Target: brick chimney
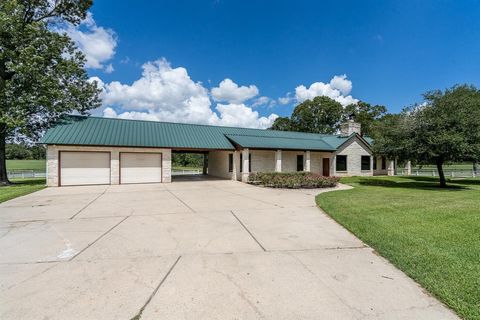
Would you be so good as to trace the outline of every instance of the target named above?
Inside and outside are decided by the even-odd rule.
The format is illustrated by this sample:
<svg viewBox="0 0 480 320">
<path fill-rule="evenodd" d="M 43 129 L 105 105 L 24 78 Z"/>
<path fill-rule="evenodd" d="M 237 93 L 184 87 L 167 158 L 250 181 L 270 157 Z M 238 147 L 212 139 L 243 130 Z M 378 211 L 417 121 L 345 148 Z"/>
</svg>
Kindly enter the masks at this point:
<svg viewBox="0 0 480 320">
<path fill-rule="evenodd" d="M 340 131 L 342 136 L 349 136 L 353 133 L 361 134 L 361 124 L 356 122 L 352 119 L 350 119 L 346 122 L 341 124 L 340 127 Z"/>
</svg>

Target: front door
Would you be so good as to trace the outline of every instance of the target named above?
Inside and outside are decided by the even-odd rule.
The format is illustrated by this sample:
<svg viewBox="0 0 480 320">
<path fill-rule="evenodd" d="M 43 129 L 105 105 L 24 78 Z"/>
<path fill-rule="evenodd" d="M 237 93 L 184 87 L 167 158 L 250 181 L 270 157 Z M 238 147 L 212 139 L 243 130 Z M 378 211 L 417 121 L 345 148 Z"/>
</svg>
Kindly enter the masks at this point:
<svg viewBox="0 0 480 320">
<path fill-rule="evenodd" d="M 329 158 L 323 158 L 323 176 L 327 176 L 326 177 L 330 176 L 330 162 Z"/>
</svg>

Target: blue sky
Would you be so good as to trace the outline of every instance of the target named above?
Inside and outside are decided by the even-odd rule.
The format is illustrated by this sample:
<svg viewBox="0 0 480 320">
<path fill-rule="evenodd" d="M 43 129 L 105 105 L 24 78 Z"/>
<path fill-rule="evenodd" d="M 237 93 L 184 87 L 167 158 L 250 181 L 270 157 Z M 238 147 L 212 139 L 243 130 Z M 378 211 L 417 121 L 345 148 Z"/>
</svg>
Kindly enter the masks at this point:
<svg viewBox="0 0 480 320">
<path fill-rule="evenodd" d="M 282 116 L 289 115 L 296 103 L 309 96 L 334 90 L 333 96 L 348 97 L 386 106 L 390 112 L 397 112 L 404 106 L 421 101 L 421 93 L 433 89 L 441 89 L 460 83 L 480 84 L 480 1 L 230 1 L 226 0 L 168 1 L 97 1 L 91 9 L 92 21 L 81 26 L 77 31 L 93 37 L 103 30 L 108 36 L 105 50 L 101 41 L 90 49 L 86 46 L 86 54 L 97 54 L 97 60 L 90 64 L 89 74 L 98 78 L 107 89 L 105 108 L 111 108 L 110 115 L 126 117 L 214 123 L 237 125 L 233 119 L 222 121 L 223 117 L 235 117 L 235 107 L 242 118 L 245 111 L 240 105 L 251 110 L 248 116 L 251 122 L 273 114 Z M 133 82 L 142 78 L 142 66 L 149 62 L 153 76 L 160 74 L 159 93 L 156 97 L 142 97 L 140 91 L 148 91 L 152 83 L 143 83 L 133 86 Z M 212 90 L 227 78 L 233 81 L 222 88 L 224 101 L 212 95 Z M 213 119 L 211 114 L 197 119 L 190 113 L 206 109 L 207 105 L 220 119 Z M 329 82 L 336 75 L 345 82 L 330 86 Z M 173 97 L 164 90 L 181 90 L 180 97 Z M 303 85 L 303 99 L 295 89 Z M 179 102 L 174 111 L 166 105 Z M 169 73 L 177 74 L 171 85 Z M 194 98 L 185 103 L 190 93 Z M 224 115 L 217 107 L 223 105 Z M 323 85 L 309 87 L 317 82 Z M 347 88 L 350 80 L 353 89 Z M 118 85 L 109 88 L 113 81 Z M 259 113 L 254 120 L 252 113 Z"/>
</svg>

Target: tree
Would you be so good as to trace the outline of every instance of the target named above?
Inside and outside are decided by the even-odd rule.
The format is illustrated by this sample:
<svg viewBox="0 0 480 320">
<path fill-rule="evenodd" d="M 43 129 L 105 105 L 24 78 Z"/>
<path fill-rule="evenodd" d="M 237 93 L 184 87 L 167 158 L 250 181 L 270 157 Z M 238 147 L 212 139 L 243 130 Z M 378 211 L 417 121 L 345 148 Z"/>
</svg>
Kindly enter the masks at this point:
<svg viewBox="0 0 480 320">
<path fill-rule="evenodd" d="M 1 0 L 0 5 L 0 184 L 9 184 L 6 172 L 5 149 L 6 142 L 11 140 L 14 136 L 18 139 L 36 139 L 42 132 L 63 115 L 75 111 L 85 115 L 88 110 L 100 106 L 99 91 L 95 82 L 89 83 L 86 71 L 84 70 L 85 58 L 67 35 L 56 32 L 62 24 L 70 23 L 76 25 L 86 17 L 87 11 L 92 4 L 92 0 Z"/>
<path fill-rule="evenodd" d="M 292 126 L 295 131 L 310 132 L 316 133 L 331 134 L 335 133 L 338 129 L 341 121 L 344 109 L 340 103 L 326 96 L 318 96 L 311 100 L 307 100 L 296 106 L 292 114 L 291 119 Z"/>
<path fill-rule="evenodd" d="M 292 124 L 290 119 L 287 117 L 277 117 L 271 127 L 269 129 L 273 130 L 288 131 L 295 131 Z"/>
<path fill-rule="evenodd" d="M 46 148 L 41 145 L 33 145 L 29 146 L 28 144 L 24 143 L 11 143 L 6 145 L 6 159 L 9 160 L 15 159 L 18 160 L 38 160 L 46 158 Z"/>
<path fill-rule="evenodd" d="M 443 165 L 448 162 L 461 161 L 478 161 L 480 154 L 480 91 L 473 86 L 463 85 L 457 85 L 444 91 L 437 90 L 428 92 L 424 94 L 425 103 L 405 109 L 400 115 L 385 117 L 381 123 L 379 133 L 375 138 L 374 149 L 377 153 L 403 161 L 411 160 L 421 164 L 427 164 L 434 163 L 438 170 L 441 188 L 446 186 L 446 181 L 443 170 Z"/>
<path fill-rule="evenodd" d="M 32 154 L 31 152 L 25 144 L 7 144 L 6 147 L 6 159 L 9 160 L 14 160 L 12 159 L 18 160 L 32 159 Z"/>
<path fill-rule="evenodd" d="M 379 121 L 387 112 L 386 106 L 376 105 L 372 105 L 368 103 L 360 101 L 356 104 L 352 104 L 345 107 L 342 122 L 346 121 L 351 117 L 357 122 L 361 124 L 361 136 L 374 136 L 375 123 Z"/>
</svg>

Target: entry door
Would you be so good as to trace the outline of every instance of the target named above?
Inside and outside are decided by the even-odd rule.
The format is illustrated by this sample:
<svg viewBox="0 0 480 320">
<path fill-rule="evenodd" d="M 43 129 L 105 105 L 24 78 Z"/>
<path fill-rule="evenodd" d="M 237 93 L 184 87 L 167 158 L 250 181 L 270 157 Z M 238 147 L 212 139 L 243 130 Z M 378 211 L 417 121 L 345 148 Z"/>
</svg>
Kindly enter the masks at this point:
<svg viewBox="0 0 480 320">
<path fill-rule="evenodd" d="M 120 183 L 124 184 L 131 183 L 156 183 L 161 182 L 162 174 L 162 170 L 161 161 L 162 163 L 161 153 L 126 153 L 122 152 L 120 155 Z"/>
<path fill-rule="evenodd" d="M 85 185 L 106 184 L 110 184 L 110 152 L 74 152 L 60 151 L 59 155 L 60 159 L 60 176 L 59 185 L 63 186 L 74 185 Z"/>
<path fill-rule="evenodd" d="M 323 176 L 327 176 L 326 177 L 330 176 L 330 159 L 328 158 L 323 158 L 323 164 L 322 162 L 323 172 Z"/>
</svg>

